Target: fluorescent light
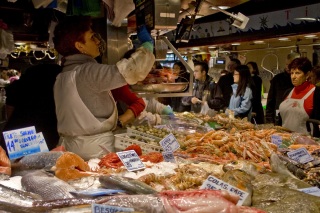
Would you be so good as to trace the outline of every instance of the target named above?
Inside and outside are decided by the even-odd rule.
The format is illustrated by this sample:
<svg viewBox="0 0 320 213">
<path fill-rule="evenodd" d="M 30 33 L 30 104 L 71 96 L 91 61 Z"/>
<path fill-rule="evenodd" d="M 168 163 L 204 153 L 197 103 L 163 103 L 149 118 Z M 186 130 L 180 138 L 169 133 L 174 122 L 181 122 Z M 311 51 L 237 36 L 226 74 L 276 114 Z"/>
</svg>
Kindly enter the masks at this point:
<svg viewBox="0 0 320 213">
<path fill-rule="evenodd" d="M 217 10 L 217 7 L 220 9 L 225 10 L 231 8 L 229 6 L 210 6 L 209 8 L 213 10 Z"/>
<path fill-rule="evenodd" d="M 306 38 L 313 38 L 317 37 L 317 35 L 311 34 L 303 36 Z"/>
<path fill-rule="evenodd" d="M 233 43 L 230 45 L 236 46 L 240 45 L 240 43 Z"/>
<path fill-rule="evenodd" d="M 21 45 L 25 45 L 27 43 L 21 42 L 15 42 L 15 44 L 21 46 Z"/>
<path fill-rule="evenodd" d="M 261 40 L 257 40 L 252 42 L 255 44 L 264 44 L 265 42 Z"/>
<path fill-rule="evenodd" d="M 315 18 L 305 17 L 302 17 L 298 18 L 294 18 L 294 20 L 305 21 L 317 21 L 317 19 Z"/>
<path fill-rule="evenodd" d="M 290 41 L 289 38 L 285 37 L 281 37 L 283 38 L 280 38 L 277 40 L 282 41 Z"/>
</svg>

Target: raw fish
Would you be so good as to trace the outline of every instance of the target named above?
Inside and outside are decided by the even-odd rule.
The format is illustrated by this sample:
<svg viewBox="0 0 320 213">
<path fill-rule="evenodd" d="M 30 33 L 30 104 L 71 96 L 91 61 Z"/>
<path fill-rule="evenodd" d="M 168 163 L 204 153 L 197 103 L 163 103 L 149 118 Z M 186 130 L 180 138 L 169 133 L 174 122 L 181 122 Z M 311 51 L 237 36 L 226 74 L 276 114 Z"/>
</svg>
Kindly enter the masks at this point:
<svg viewBox="0 0 320 213">
<path fill-rule="evenodd" d="M 65 181 L 61 180 L 53 175 L 49 173 L 44 171 L 39 170 L 32 173 L 27 174 L 22 177 L 21 182 L 22 186 L 26 191 L 38 194 L 41 196 L 43 200 L 51 200 L 60 199 L 73 198 L 72 194 L 68 193 L 71 191 L 75 191 L 75 189 L 67 183 Z"/>
<path fill-rule="evenodd" d="M 52 152 L 41 152 L 30 155 L 25 156 L 20 159 L 19 161 L 12 164 L 12 176 L 22 176 L 30 172 L 41 169 L 45 169 L 49 170 L 55 165 L 57 160 L 64 152 L 58 151 L 54 151 Z"/>
<path fill-rule="evenodd" d="M 131 194 L 153 194 L 158 192 L 148 185 L 140 181 L 132 179 L 122 177 L 113 175 L 104 175 L 99 177 L 99 180 L 101 184 L 104 188 L 111 189 L 121 189 L 126 191 Z"/>
</svg>

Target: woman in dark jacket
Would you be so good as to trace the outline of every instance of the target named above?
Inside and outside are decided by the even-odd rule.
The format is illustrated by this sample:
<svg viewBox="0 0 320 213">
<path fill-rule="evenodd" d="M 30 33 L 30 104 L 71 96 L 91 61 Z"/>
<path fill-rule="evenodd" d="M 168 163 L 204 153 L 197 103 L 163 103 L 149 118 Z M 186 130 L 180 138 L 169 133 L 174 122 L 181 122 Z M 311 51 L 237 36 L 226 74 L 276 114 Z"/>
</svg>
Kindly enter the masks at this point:
<svg viewBox="0 0 320 213">
<path fill-rule="evenodd" d="M 253 94 L 254 96 L 252 102 L 252 115 L 253 113 L 252 119 L 252 123 L 262 124 L 265 123 L 264 118 L 264 113 L 261 100 L 262 80 L 258 75 L 259 75 L 259 70 L 256 62 L 248 62 L 247 65 L 249 68 L 255 86 L 255 90 Z M 253 119 L 254 117 L 255 121 L 254 123 Z"/>
</svg>

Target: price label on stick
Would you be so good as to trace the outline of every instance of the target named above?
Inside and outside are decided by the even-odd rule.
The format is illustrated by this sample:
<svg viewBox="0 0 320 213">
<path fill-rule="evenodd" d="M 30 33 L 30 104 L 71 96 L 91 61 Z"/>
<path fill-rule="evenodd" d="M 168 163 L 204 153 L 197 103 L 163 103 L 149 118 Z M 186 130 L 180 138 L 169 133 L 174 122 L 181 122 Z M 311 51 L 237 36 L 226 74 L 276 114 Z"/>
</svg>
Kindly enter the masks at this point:
<svg viewBox="0 0 320 213">
<path fill-rule="evenodd" d="M 172 152 L 162 152 L 163 157 L 165 162 L 169 162 L 176 163 L 174 156 Z"/>
<path fill-rule="evenodd" d="M 7 152 L 8 150 L 8 155 L 10 159 L 16 159 L 27 155 L 36 153 L 49 151 L 46 143 L 43 137 L 42 133 L 36 133 L 35 127 L 33 126 L 31 127 L 24 128 L 8 131 L 3 132 L 4 139 L 6 144 Z"/>
<path fill-rule="evenodd" d="M 127 150 L 129 151 L 118 152 L 116 153 L 124 165 L 127 169 L 129 171 L 133 171 L 140 170 L 145 168 L 145 166 L 137 154 L 134 150 Z"/>
<path fill-rule="evenodd" d="M 246 199 L 249 194 L 246 192 L 219 179 L 215 177 L 210 175 L 204 182 L 200 188 L 200 189 L 204 189 L 221 190 L 225 190 L 231 193 L 238 195 L 240 199 L 239 200 L 237 204 L 238 205 L 242 205 L 243 203 Z"/>
<path fill-rule="evenodd" d="M 165 152 L 173 152 L 180 148 L 180 145 L 172 133 L 171 133 L 168 135 L 163 139 L 159 142 L 162 147 L 163 148 Z"/>
<path fill-rule="evenodd" d="M 282 137 L 278 135 L 271 135 L 271 142 L 279 147 L 282 143 Z"/>
<path fill-rule="evenodd" d="M 300 148 L 293 151 L 291 151 L 287 153 L 288 157 L 298 162 L 303 164 L 311 161 L 315 159 L 308 153 L 307 149 L 303 147 L 304 148 Z"/>
<path fill-rule="evenodd" d="M 134 208 L 130 208 L 114 206 L 98 204 L 92 204 L 91 207 L 91 212 L 94 213 L 107 213 L 124 212 L 134 212 Z"/>
</svg>

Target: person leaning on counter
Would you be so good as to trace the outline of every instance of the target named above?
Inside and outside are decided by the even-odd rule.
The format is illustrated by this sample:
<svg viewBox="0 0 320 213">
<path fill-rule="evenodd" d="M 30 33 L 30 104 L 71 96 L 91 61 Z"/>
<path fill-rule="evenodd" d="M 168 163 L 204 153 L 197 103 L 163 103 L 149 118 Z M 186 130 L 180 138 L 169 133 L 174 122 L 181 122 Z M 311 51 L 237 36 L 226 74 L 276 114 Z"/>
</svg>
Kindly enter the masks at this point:
<svg viewBox="0 0 320 213">
<path fill-rule="evenodd" d="M 118 115 L 116 105 L 110 90 L 129 84 L 134 84 L 144 79 L 151 69 L 155 61 L 153 50 L 152 38 L 144 26 L 138 29 L 138 38 L 142 44 L 129 59 L 122 59 L 114 65 L 98 64 L 95 59 L 100 54 L 99 49 L 100 40 L 96 36 L 95 32 L 91 28 L 91 21 L 90 17 L 82 16 L 70 16 L 59 22 L 55 29 L 53 38 L 55 49 L 63 56 L 62 61 L 63 70 L 57 77 L 54 87 L 54 95 L 58 125 L 58 131 L 60 135 L 60 144 L 65 146 L 66 150 L 76 153 L 85 160 L 102 156 L 103 152 L 102 146 L 110 151 L 114 151 L 114 137 L 112 130 L 116 128 Z"/>
<path fill-rule="evenodd" d="M 310 60 L 304 57 L 294 59 L 289 65 L 290 74 L 292 83 L 294 86 L 294 88 L 287 91 L 286 94 L 284 101 L 280 103 L 279 109 L 282 122 L 282 126 L 292 131 L 300 133 L 308 133 L 306 126 L 306 121 L 310 118 L 319 120 L 320 116 L 320 88 L 314 86 L 307 80 L 309 75 L 312 68 L 312 65 Z"/>
</svg>

